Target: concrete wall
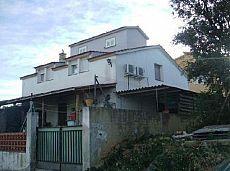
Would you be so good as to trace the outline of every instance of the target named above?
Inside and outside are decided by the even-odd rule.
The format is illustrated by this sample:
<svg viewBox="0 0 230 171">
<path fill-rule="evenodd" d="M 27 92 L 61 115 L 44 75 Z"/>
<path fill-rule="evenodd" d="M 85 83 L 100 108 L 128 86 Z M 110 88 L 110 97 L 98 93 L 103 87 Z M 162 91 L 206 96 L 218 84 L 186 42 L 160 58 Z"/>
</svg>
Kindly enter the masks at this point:
<svg viewBox="0 0 230 171">
<path fill-rule="evenodd" d="M 161 128 L 160 115 L 158 114 L 143 112 L 139 111 L 125 110 L 117 109 L 95 108 L 84 108 L 83 119 L 83 143 L 85 144 L 83 147 L 83 159 L 85 155 L 86 163 L 82 163 L 84 168 L 96 166 L 100 164 L 100 159 L 104 156 L 110 151 L 112 147 L 123 140 L 138 137 L 145 134 L 158 134 L 162 130 L 166 133 L 171 133 L 177 130 L 181 130 L 185 127 L 186 123 L 181 120 L 178 116 L 171 114 L 165 114 L 163 117 L 163 127 Z M 91 156 L 86 159 L 87 155 Z"/>
<path fill-rule="evenodd" d="M 116 86 L 117 91 L 125 90 L 158 85 L 164 84 L 165 85 L 176 87 L 183 89 L 188 90 L 188 84 L 187 77 L 178 69 L 176 65 L 173 64 L 174 61 L 170 61 L 169 57 L 164 52 L 159 46 L 156 46 L 156 48 L 151 48 L 143 50 L 135 51 L 129 53 L 125 53 L 118 55 L 117 54 L 116 63 L 116 68 L 117 88 Z M 144 68 L 144 78 L 142 79 L 137 79 L 133 77 L 129 77 L 125 76 L 124 65 L 126 64 L 130 64 L 135 65 L 135 66 Z M 159 81 L 155 80 L 155 77 L 154 64 L 157 64 L 162 65 L 163 75 L 163 81 Z"/>
<path fill-rule="evenodd" d="M 137 30 L 135 29 L 131 29 L 127 31 L 127 48 L 131 48 L 145 46 L 147 45 L 146 42 L 145 36 L 144 38 L 142 34 L 139 34 L 141 33 Z"/>
<path fill-rule="evenodd" d="M 89 63 L 89 71 L 73 75 L 69 75 L 68 70 L 68 68 L 63 68 L 59 70 L 52 71 L 52 80 L 48 81 L 45 81 L 41 83 L 37 83 L 37 76 L 32 77 L 22 80 L 22 96 L 29 96 L 32 92 L 35 96 L 35 94 L 44 93 L 57 90 L 73 87 L 79 87 L 83 86 L 92 85 L 94 84 L 94 75 L 96 74 L 101 85 L 102 84 L 110 83 L 114 83 L 116 82 L 115 61 L 115 57 L 109 57 L 111 60 L 113 65 L 112 67 L 107 63 L 107 59 L 98 60 L 90 62 Z"/>
<path fill-rule="evenodd" d="M 78 54 L 78 49 L 81 47 L 86 46 L 88 51 L 92 50 L 106 52 L 110 52 L 123 49 L 131 48 L 135 47 L 146 46 L 146 40 L 140 32 L 136 29 L 126 29 L 128 30 L 123 30 L 109 35 L 107 36 L 101 37 L 94 40 L 89 41 L 89 42 L 78 45 L 71 47 L 70 52 L 70 56 Z M 105 45 L 106 39 L 113 38 L 111 37 L 115 37 L 116 41 L 116 46 L 111 47 L 107 48 L 106 47 Z"/>
<path fill-rule="evenodd" d="M 155 100 L 154 95 L 150 96 L 137 96 L 133 95 L 131 96 L 117 96 L 116 101 L 116 108 L 121 109 L 137 110 L 150 111 L 152 112 L 157 110 L 155 108 L 156 104 Z"/>
<path fill-rule="evenodd" d="M 22 153 L 10 152 L 0 151 L 0 170 L 5 170 L 3 171 L 10 170 L 8 171 L 17 170 L 23 170 L 27 168 L 28 167 L 28 163 L 26 157 L 26 153 Z"/>
<path fill-rule="evenodd" d="M 35 170 L 35 166 L 36 160 L 35 162 L 36 156 L 36 131 L 38 114 L 35 112 L 28 112 L 27 115 L 27 124 L 26 129 L 27 127 L 26 133 L 27 131 L 26 140 L 26 153 L 12 152 L 0 151 L 0 170 L 7 171 L 11 171 L 15 170 L 22 171 L 26 171 Z"/>
</svg>

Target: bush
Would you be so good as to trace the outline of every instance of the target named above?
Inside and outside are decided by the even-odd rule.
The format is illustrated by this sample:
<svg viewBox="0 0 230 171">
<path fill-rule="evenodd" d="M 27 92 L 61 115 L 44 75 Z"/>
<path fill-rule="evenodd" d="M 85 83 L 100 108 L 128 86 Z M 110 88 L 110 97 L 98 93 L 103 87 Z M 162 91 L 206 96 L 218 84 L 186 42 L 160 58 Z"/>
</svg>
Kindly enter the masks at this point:
<svg viewBox="0 0 230 171">
<path fill-rule="evenodd" d="M 230 150 L 229 149 L 225 149 L 221 146 L 215 145 L 209 146 L 205 146 L 200 143 L 193 144 L 189 144 L 183 141 L 175 141 L 168 136 L 154 136 L 133 141 L 125 141 L 118 145 L 114 147 L 112 151 L 103 160 L 102 165 L 98 168 L 90 169 L 96 171 L 103 170 L 116 171 L 114 170 L 127 171 L 137 171 L 142 170 L 148 168 L 150 164 L 154 166 L 155 170 L 166 170 L 164 171 L 171 170 L 204 170 L 210 167 L 212 167 L 223 161 Z"/>
</svg>

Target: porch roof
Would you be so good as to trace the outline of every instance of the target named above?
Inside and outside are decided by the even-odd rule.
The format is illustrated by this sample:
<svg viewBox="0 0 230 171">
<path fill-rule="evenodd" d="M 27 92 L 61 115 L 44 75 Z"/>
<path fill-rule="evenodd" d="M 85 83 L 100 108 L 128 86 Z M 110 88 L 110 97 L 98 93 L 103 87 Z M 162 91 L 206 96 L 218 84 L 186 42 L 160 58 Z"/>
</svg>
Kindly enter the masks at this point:
<svg viewBox="0 0 230 171">
<path fill-rule="evenodd" d="M 34 94 L 36 95 L 31 94 L 31 96 L 20 97 L 18 98 L 7 100 L 0 101 L 0 106 L 11 104 L 19 103 L 30 100 L 31 99 L 33 99 L 46 96 L 53 95 L 57 94 L 62 93 L 73 91 L 78 91 L 82 90 L 93 89 L 94 87 L 94 85 L 89 85 L 85 86 L 77 87 L 72 87 L 64 89 L 56 90 L 44 93 Z M 108 84 L 101 84 L 99 85 L 103 88 L 109 87 L 112 87 L 116 85 L 116 83 L 112 83 Z"/>
<path fill-rule="evenodd" d="M 146 95 L 155 93 L 155 91 L 160 91 L 167 90 L 167 92 L 178 92 L 182 91 L 190 94 L 197 94 L 193 92 L 192 91 L 179 88 L 166 85 L 160 84 L 162 85 L 158 85 L 149 87 L 143 87 L 135 89 L 131 89 L 122 91 L 117 91 L 116 93 L 121 96 L 130 95 L 140 95 L 140 94 L 142 95 Z"/>
</svg>

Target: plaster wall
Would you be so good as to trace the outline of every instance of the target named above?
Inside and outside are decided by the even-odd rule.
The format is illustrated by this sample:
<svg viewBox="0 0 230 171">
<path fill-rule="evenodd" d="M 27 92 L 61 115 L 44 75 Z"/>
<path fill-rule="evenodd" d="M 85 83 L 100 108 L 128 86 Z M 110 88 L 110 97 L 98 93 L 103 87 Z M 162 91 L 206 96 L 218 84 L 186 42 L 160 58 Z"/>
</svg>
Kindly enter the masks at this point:
<svg viewBox="0 0 230 171">
<path fill-rule="evenodd" d="M 188 90 L 188 83 L 187 78 L 182 71 L 180 71 L 172 59 L 158 47 L 154 48 L 151 48 L 143 50 L 135 51 L 129 53 L 125 53 L 117 55 L 116 62 L 116 73 L 117 85 L 116 90 L 119 91 L 135 89 L 145 87 L 160 85 L 162 84 L 183 89 Z M 129 64 L 133 65 L 137 67 L 142 67 L 144 70 L 144 76 L 142 79 L 138 79 L 134 77 L 130 76 L 125 76 L 125 64 Z M 162 66 L 162 72 L 163 80 L 158 82 L 155 78 L 154 64 L 157 64 Z"/>
<path fill-rule="evenodd" d="M 78 54 L 79 47 L 80 48 L 85 46 L 87 47 L 87 51 L 91 51 L 93 50 L 95 51 L 110 52 L 119 50 L 124 49 L 137 47 L 146 46 L 146 40 L 140 32 L 136 29 L 126 29 L 106 36 L 100 37 L 98 38 L 82 44 L 74 46 L 72 46 L 70 50 L 70 56 Z M 112 47 L 106 48 L 105 43 L 106 43 L 106 39 L 112 38 L 115 37 L 116 41 L 116 45 Z"/>
<path fill-rule="evenodd" d="M 22 170 L 26 169 L 27 166 L 28 168 L 28 163 L 26 159 L 26 153 L 20 153 L 12 152 L 0 151 L 0 170 L 8 171 L 15 170 Z"/>
<path fill-rule="evenodd" d="M 32 77 L 22 80 L 22 96 L 29 96 L 32 92 L 35 96 L 37 94 L 50 92 L 51 91 L 59 90 L 67 88 L 85 86 L 94 84 L 94 77 L 96 74 L 101 85 L 102 84 L 114 83 L 116 82 L 115 61 L 115 56 L 111 57 L 108 58 L 110 58 L 112 63 L 112 68 L 109 64 L 108 66 L 107 58 L 90 62 L 89 63 L 89 69 L 88 71 L 72 75 L 69 75 L 68 67 L 53 71 L 52 72 L 52 80 L 46 81 L 39 83 L 37 81 L 37 76 Z"/>
<path fill-rule="evenodd" d="M 83 133 L 85 129 L 85 132 L 89 135 L 84 135 L 85 139 L 83 140 L 85 153 L 82 155 L 90 155 L 84 166 L 90 167 L 97 166 L 101 163 L 101 158 L 105 156 L 110 152 L 112 147 L 113 147 L 122 141 L 126 139 L 131 139 L 139 137 L 143 135 L 156 134 L 160 133 L 162 129 L 162 131 L 166 133 L 171 133 L 177 130 L 183 130 L 186 124 L 187 123 L 182 120 L 176 115 L 172 114 L 163 116 L 163 124 L 161 128 L 160 115 L 155 113 L 138 111 L 132 110 L 112 109 L 100 108 L 87 108 L 87 107 L 83 109 L 83 123 L 87 123 L 87 125 L 83 126 Z"/>
<path fill-rule="evenodd" d="M 130 29 L 127 33 L 127 48 L 133 48 L 138 47 L 145 46 L 147 45 L 145 37 L 143 37 L 143 35 L 139 33 L 139 31 L 135 29 Z"/>
</svg>

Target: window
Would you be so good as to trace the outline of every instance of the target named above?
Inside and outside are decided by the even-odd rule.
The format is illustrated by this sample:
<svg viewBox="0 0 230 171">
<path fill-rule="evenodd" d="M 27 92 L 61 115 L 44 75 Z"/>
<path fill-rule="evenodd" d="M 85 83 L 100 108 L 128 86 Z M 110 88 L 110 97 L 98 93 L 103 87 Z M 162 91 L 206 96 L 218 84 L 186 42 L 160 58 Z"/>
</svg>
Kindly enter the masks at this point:
<svg viewBox="0 0 230 171">
<path fill-rule="evenodd" d="M 87 51 L 87 47 L 85 46 L 81 47 L 78 49 L 78 54 L 79 54 L 83 53 Z"/>
<path fill-rule="evenodd" d="M 154 64 L 155 72 L 155 80 L 162 81 L 163 81 L 163 76 L 162 69 L 162 65 L 156 64 Z"/>
<path fill-rule="evenodd" d="M 43 73 L 39 74 L 38 73 L 37 82 L 40 83 L 45 81 L 45 74 Z"/>
<path fill-rule="evenodd" d="M 79 66 L 79 72 L 85 72 L 89 70 L 89 64 L 88 59 L 84 58 L 82 59 L 80 59 Z"/>
<path fill-rule="evenodd" d="M 77 65 L 75 64 L 76 65 L 71 65 L 71 74 L 77 74 Z"/>
<path fill-rule="evenodd" d="M 43 82 L 45 77 L 45 74 L 40 74 L 40 78 L 41 82 Z"/>
<path fill-rule="evenodd" d="M 106 46 L 105 47 L 107 48 L 112 47 L 116 45 L 116 40 L 114 36 L 113 38 L 107 39 L 106 40 Z"/>
<path fill-rule="evenodd" d="M 46 68 L 45 71 L 45 75 L 46 81 L 52 80 L 53 78 L 53 73 L 51 68 Z"/>
</svg>

